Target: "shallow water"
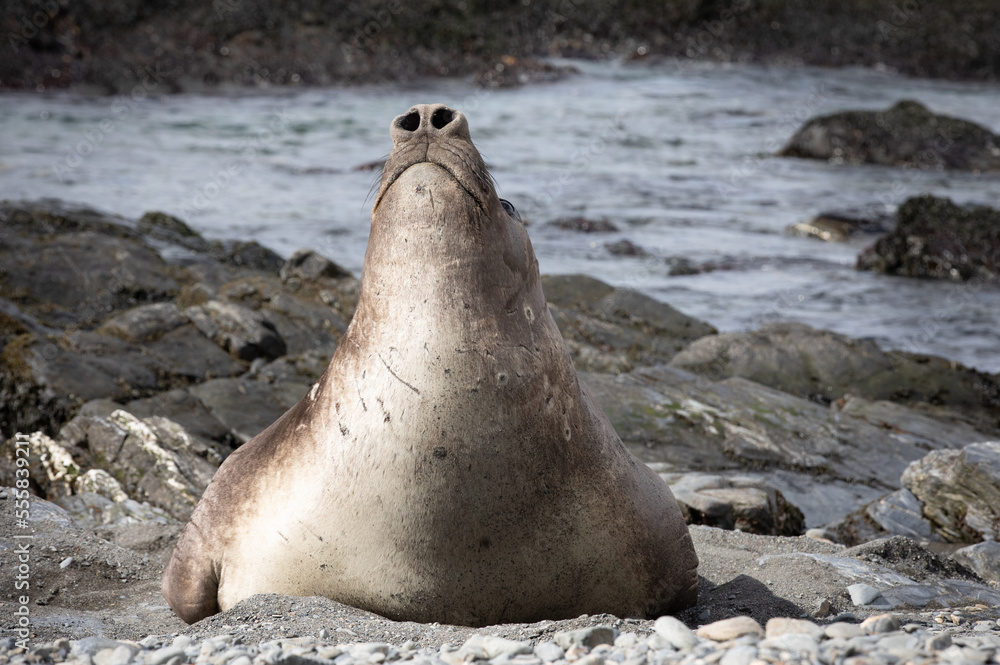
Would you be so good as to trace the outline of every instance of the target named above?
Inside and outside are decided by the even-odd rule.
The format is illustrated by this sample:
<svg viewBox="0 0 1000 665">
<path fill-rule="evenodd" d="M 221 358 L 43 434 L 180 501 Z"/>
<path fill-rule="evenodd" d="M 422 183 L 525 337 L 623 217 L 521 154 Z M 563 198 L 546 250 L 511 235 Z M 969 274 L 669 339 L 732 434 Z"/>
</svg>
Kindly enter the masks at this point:
<svg viewBox="0 0 1000 665">
<path fill-rule="evenodd" d="M 96 99 L 68 93 L 0 95 L 0 198 L 57 197 L 133 217 L 153 209 L 175 214 L 209 237 L 255 239 L 285 255 L 310 246 L 357 273 L 367 241 L 371 186 L 378 172 L 355 169 L 389 153 L 389 120 L 415 103 L 440 101 L 464 111 L 503 196 L 513 202 L 526 220 L 543 273 L 588 273 L 614 284 L 637 288 L 723 330 L 750 330 L 765 322 L 790 320 L 878 341 L 883 347 L 933 353 L 989 371 L 1000 371 L 1000 288 L 892 278 L 855 271 L 854 258 L 873 238 L 838 244 L 789 237 L 784 228 L 824 210 L 874 206 L 891 213 L 909 195 L 925 192 L 1000 207 L 1000 177 L 842 166 L 770 157 L 806 118 L 847 108 L 885 108 L 902 98 L 918 99 L 935 111 L 967 118 L 1000 132 L 1000 86 L 908 79 L 869 70 L 834 70 L 670 62 L 655 67 L 573 62 L 583 73 L 559 83 L 496 91 L 480 90 L 466 81 L 436 80 L 408 85 Z M 545 223 L 564 214 L 608 219 L 620 229 L 613 234 L 584 234 L 552 228 Z M 725 269 L 696 275 L 670 277 L 668 257 L 715 263 Z M 603 245 L 626 237 L 652 254 L 647 258 L 613 257 Z"/>
</svg>

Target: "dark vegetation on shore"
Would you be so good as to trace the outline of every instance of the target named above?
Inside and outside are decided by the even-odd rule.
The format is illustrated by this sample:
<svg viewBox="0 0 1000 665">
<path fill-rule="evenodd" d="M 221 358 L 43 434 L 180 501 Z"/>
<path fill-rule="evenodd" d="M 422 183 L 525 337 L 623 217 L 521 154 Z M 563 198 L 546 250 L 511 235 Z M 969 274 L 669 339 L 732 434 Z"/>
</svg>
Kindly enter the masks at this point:
<svg viewBox="0 0 1000 665">
<path fill-rule="evenodd" d="M 826 66 L 887 66 L 907 75 L 994 80 L 1000 71 L 1000 23 L 993 0 L 820 0 L 808 3 L 799 0 L 520 0 L 497 3 L 480 0 L 455 0 L 409 3 L 398 0 L 295 0 L 280 3 L 257 0 L 9 0 L 2 17 L 3 53 L 0 59 L 0 89 L 46 90 L 75 87 L 111 93 L 130 92 L 138 84 L 157 93 L 220 86 L 305 85 L 401 80 L 423 76 L 479 74 L 505 66 L 503 57 L 560 56 L 594 58 L 623 56 L 639 60 L 655 60 L 658 55 L 709 61 L 748 61 L 798 63 Z"/>
</svg>

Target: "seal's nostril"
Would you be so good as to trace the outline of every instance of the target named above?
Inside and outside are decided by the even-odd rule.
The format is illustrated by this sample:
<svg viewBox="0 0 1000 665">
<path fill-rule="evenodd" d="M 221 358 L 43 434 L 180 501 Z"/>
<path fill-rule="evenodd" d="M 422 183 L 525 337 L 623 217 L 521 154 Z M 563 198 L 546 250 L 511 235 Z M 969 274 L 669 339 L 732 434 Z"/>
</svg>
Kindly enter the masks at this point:
<svg viewBox="0 0 1000 665">
<path fill-rule="evenodd" d="M 442 129 L 450 123 L 454 118 L 454 111 L 445 107 L 441 107 L 434 111 L 431 120 L 433 127 L 437 129 Z"/>
<path fill-rule="evenodd" d="M 415 131 L 420 127 L 420 116 L 418 112 L 414 111 L 402 117 L 399 122 L 398 125 L 403 129 L 410 132 Z"/>
</svg>

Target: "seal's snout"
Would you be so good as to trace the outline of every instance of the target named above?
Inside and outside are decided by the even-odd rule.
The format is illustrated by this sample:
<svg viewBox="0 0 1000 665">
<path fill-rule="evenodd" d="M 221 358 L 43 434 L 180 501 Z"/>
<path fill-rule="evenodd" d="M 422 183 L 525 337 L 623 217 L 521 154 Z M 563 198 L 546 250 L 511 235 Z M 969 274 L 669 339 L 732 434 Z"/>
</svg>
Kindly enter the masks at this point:
<svg viewBox="0 0 1000 665">
<path fill-rule="evenodd" d="M 467 120 L 462 113 L 441 104 L 424 104 L 415 106 L 405 113 L 395 118 L 392 122 L 390 132 L 395 148 L 421 136 L 431 140 L 435 138 L 457 138 L 471 141 Z"/>
</svg>

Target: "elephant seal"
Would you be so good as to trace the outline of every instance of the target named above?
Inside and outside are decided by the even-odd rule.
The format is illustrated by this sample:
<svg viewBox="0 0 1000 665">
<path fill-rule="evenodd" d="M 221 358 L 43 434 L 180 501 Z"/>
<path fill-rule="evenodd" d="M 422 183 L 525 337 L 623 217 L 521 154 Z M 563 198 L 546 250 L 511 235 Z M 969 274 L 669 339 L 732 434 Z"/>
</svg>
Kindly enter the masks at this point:
<svg viewBox="0 0 1000 665">
<path fill-rule="evenodd" d="M 665 482 L 629 453 L 577 375 L 542 292 L 537 262 L 525 229 L 498 197 L 462 113 L 440 105 L 419 105 L 391 123 L 393 144 L 375 200 L 357 310 L 325 373 L 297 405 L 225 460 L 199 502 L 163 574 L 162 592 L 175 612 L 189 623 L 228 608 L 254 594 L 320 595 L 394 619 L 478 626 L 609 613 L 624 617 L 653 617 L 687 608 L 697 600 L 697 557 L 678 506 Z"/>
</svg>

